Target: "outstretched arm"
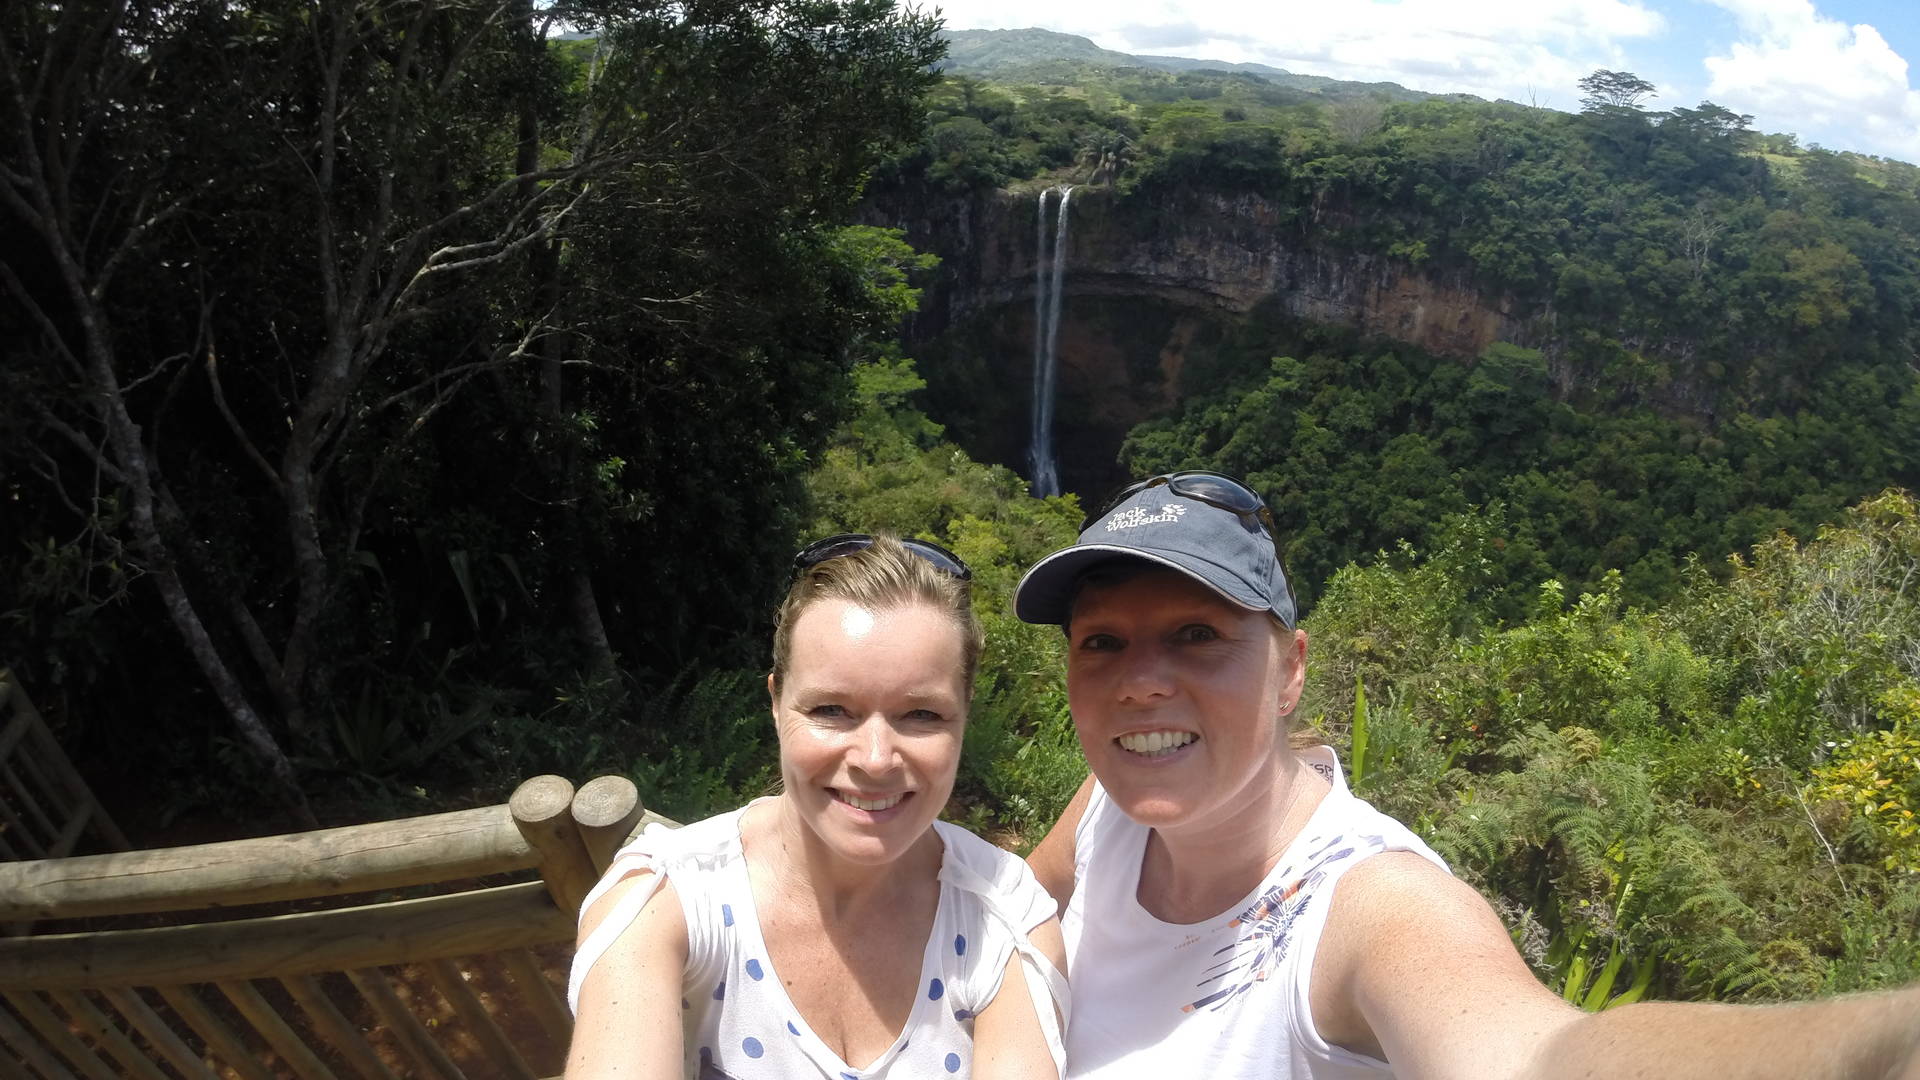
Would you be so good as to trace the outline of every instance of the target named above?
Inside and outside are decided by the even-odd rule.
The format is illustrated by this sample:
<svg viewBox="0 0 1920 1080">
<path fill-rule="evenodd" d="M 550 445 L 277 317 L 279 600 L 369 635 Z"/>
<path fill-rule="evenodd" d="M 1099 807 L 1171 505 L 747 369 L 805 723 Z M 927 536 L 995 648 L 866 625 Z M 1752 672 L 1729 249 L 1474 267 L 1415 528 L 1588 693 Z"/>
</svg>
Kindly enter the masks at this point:
<svg viewBox="0 0 1920 1080">
<path fill-rule="evenodd" d="M 581 987 L 574 1035 L 564 1075 L 571 1080 L 618 1077 L 622 1080 L 681 1080 L 684 1054 L 679 998 L 688 952 L 686 924 L 682 908 L 670 883 L 663 883 L 630 924 L 592 966 Z M 631 892 L 652 885 L 648 871 L 617 884 L 589 908 L 582 919 L 578 939 L 582 943 Z"/>
<path fill-rule="evenodd" d="M 1743 1078 L 1787 1077 L 1806 1080 L 1920 1080 L 1920 986 L 1895 992 L 1857 995 L 1803 1003 L 1743 1007 L 1705 1003 L 1641 1003 L 1584 1016 L 1542 1047 L 1530 1075 L 1584 1080 L 1633 1074 L 1622 1070 L 1623 1062 L 1635 1062 L 1643 1075 Z"/>
<path fill-rule="evenodd" d="M 1920 1080 L 1920 989 L 1778 1006 L 1731 1006 L 1706 1003 L 1642 1003 L 1587 1015 L 1542 987 L 1521 959 L 1491 907 L 1469 887 L 1414 854 L 1392 853 L 1371 858 L 1342 877 L 1313 969 L 1312 1004 L 1315 1023 L 1328 1042 L 1388 1060 L 1403 1080 L 1641 1077 L 1812 1080 Z"/>
</svg>

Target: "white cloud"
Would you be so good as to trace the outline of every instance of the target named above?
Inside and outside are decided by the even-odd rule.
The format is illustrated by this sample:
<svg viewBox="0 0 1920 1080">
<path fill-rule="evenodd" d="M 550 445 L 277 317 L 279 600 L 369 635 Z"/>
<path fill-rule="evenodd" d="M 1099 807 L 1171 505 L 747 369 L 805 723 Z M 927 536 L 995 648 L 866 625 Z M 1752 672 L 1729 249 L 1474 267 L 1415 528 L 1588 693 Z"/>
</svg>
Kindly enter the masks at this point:
<svg viewBox="0 0 1920 1080">
<path fill-rule="evenodd" d="M 1909 86 L 1907 61 L 1894 51 L 1872 25 L 1846 23 L 1819 15 L 1809 0 L 1711 0 L 1735 15 L 1742 36 L 1722 55 L 1703 60 L 1710 77 L 1706 96 L 1720 104 L 1755 115 L 1758 129 L 1796 131 L 1807 141 L 1920 161 L 1920 93 Z"/>
<path fill-rule="evenodd" d="M 1036 25 L 1089 37 L 1103 47 L 1129 52 L 1268 64 L 1296 72 L 1370 81 L 1394 81 L 1432 92 L 1463 92 L 1571 107 L 1577 80 L 1599 67 L 1628 67 L 1625 44 L 1663 32 L 1664 17 L 1640 0 L 1197 0 L 1057 0 L 1042 7 L 1020 0 L 948 0 L 940 5 L 951 28 L 1011 29 Z"/>
</svg>

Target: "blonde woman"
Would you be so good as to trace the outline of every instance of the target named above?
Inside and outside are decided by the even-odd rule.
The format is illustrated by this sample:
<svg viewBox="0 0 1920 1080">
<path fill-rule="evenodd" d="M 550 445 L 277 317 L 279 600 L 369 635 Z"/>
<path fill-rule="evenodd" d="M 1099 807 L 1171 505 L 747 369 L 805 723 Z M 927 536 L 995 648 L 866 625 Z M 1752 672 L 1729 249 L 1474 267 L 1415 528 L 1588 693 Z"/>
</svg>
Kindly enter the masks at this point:
<svg viewBox="0 0 1920 1080">
<path fill-rule="evenodd" d="M 1020 860 L 937 818 L 953 787 L 982 639 L 970 600 L 970 572 L 954 554 L 927 542 L 852 534 L 823 539 L 795 557 L 797 578 L 780 610 L 768 683 L 785 787 L 779 794 L 678 830 L 652 829 L 623 851 L 585 904 L 569 992 L 578 1020 L 568 1066 L 569 1077 L 699 1078 L 820 1077 L 836 1080 L 967 1076 L 1057 1078 L 1063 1069 L 1064 952 L 1053 901 Z"/>
</svg>

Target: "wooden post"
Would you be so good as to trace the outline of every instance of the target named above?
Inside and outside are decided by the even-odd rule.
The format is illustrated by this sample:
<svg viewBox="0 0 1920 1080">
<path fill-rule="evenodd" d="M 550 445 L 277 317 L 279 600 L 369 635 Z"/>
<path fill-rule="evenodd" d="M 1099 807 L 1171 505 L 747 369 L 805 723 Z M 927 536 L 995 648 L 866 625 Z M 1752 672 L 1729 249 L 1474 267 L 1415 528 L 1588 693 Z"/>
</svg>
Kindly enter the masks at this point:
<svg viewBox="0 0 1920 1080">
<path fill-rule="evenodd" d="M 590 780 L 573 797 L 571 813 L 598 875 L 605 873 L 613 858 L 645 811 L 635 785 L 624 776 L 606 775 Z"/>
<path fill-rule="evenodd" d="M 536 866 L 537 857 L 513 823 L 507 808 L 498 805 L 386 822 L 184 847 L 92 855 L 0 865 L 0 918 L 62 918 L 178 911 L 368 892 L 510 872 Z"/>
<path fill-rule="evenodd" d="M 510 812 L 521 834 L 538 855 L 538 870 L 559 909 L 571 920 L 576 919 L 583 899 L 599 876 L 571 815 L 574 788 L 564 777 L 543 774 L 521 783 L 509 800 Z"/>
<path fill-rule="evenodd" d="M 380 964 L 402 964 L 440 957 L 486 954 L 506 949 L 571 941 L 575 931 L 570 917 L 557 908 L 543 882 L 525 883 L 359 907 L 179 926 L 0 939 L 0 990 L 102 989 L 111 986 L 151 986 L 170 981 L 203 983 L 331 972 Z"/>
</svg>

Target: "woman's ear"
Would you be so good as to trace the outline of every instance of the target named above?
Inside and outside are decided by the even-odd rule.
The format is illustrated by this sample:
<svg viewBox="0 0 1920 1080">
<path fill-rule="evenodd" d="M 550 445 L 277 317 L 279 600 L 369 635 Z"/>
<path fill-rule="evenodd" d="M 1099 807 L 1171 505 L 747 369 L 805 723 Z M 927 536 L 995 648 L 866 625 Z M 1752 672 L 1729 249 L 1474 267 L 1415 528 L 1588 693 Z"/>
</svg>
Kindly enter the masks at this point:
<svg viewBox="0 0 1920 1080">
<path fill-rule="evenodd" d="M 1304 688 L 1304 675 L 1308 650 L 1308 635 L 1305 630 L 1297 629 L 1290 631 L 1280 627 L 1275 636 L 1279 662 L 1284 666 L 1279 693 L 1279 712 L 1284 716 L 1295 707 Z"/>
<path fill-rule="evenodd" d="M 778 688 L 777 673 L 771 671 L 767 677 L 767 688 L 769 696 L 769 711 L 777 720 L 778 706 Z"/>
</svg>

